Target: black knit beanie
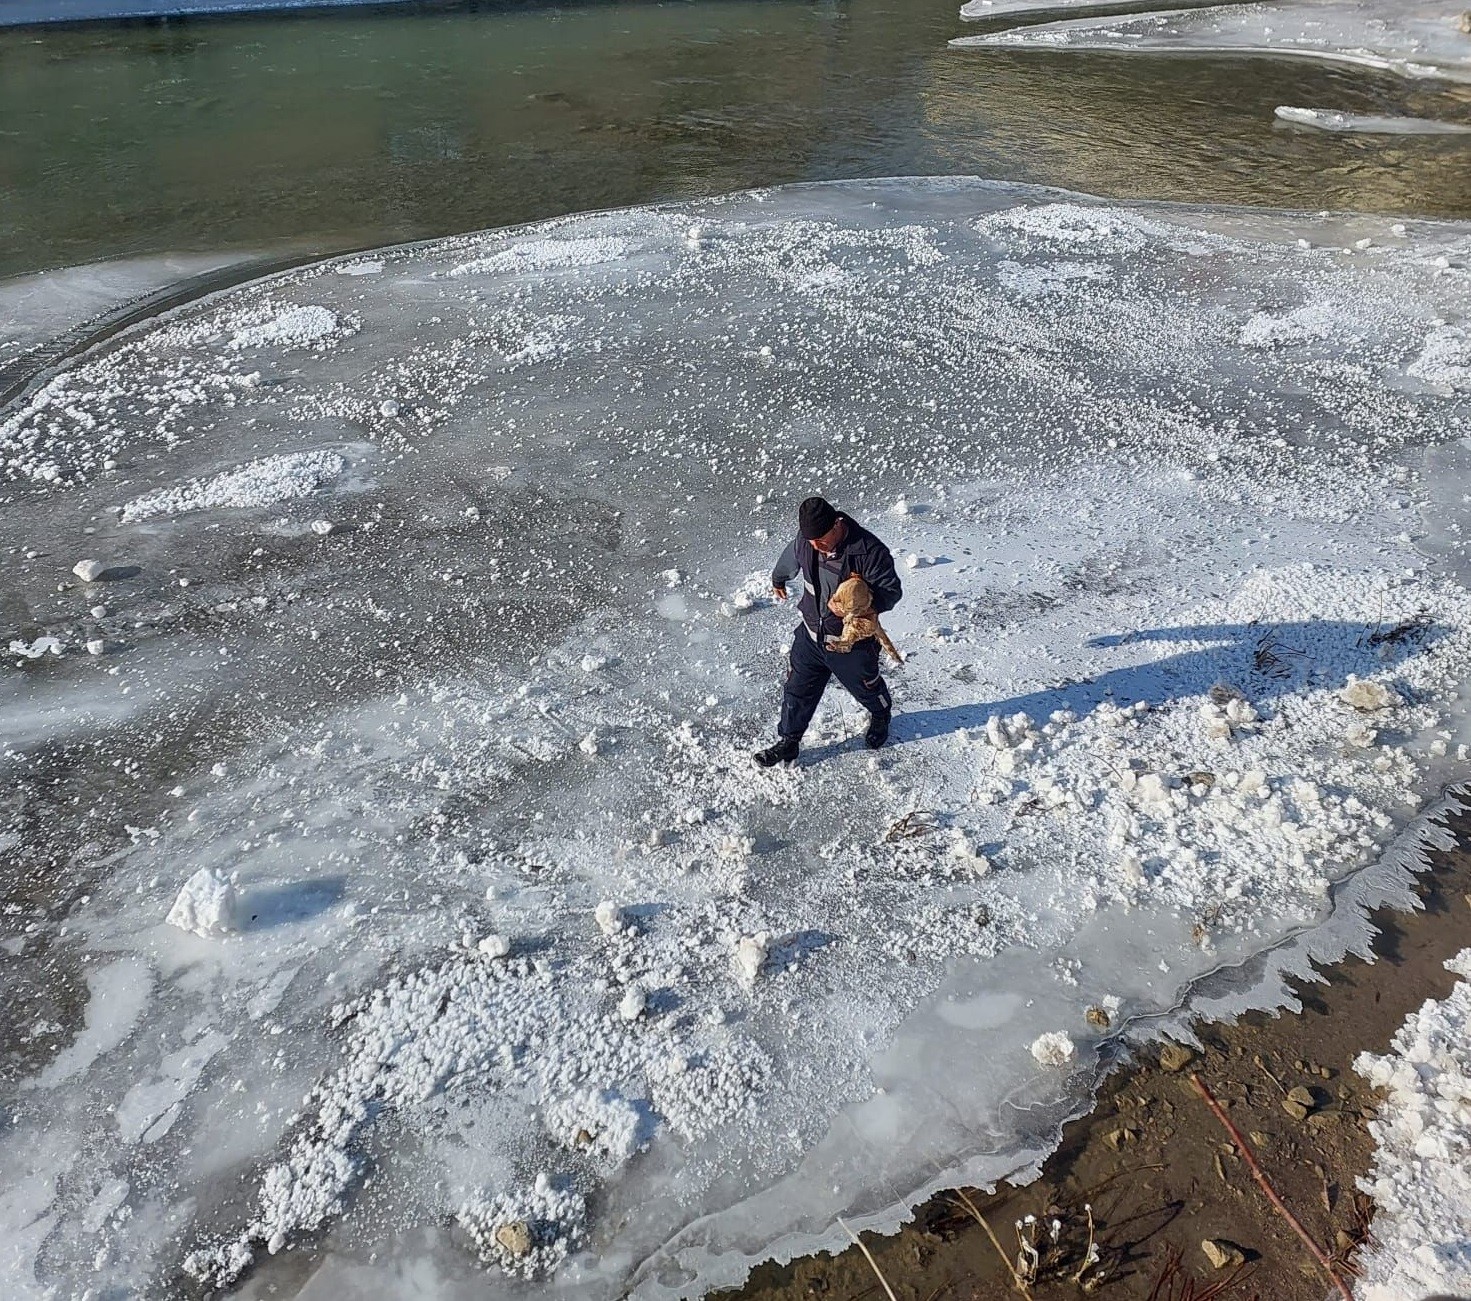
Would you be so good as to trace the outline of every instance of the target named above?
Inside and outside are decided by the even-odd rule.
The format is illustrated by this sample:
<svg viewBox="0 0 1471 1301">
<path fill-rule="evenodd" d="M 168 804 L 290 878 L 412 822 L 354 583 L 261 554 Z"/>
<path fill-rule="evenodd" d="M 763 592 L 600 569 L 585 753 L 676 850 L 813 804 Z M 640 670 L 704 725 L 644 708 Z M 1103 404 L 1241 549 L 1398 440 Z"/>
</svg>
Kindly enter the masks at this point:
<svg viewBox="0 0 1471 1301">
<path fill-rule="evenodd" d="M 813 496 L 804 500 L 799 507 L 799 530 L 802 537 L 808 541 L 821 537 L 831 530 L 837 521 L 837 513 L 834 507 L 822 497 Z"/>
</svg>

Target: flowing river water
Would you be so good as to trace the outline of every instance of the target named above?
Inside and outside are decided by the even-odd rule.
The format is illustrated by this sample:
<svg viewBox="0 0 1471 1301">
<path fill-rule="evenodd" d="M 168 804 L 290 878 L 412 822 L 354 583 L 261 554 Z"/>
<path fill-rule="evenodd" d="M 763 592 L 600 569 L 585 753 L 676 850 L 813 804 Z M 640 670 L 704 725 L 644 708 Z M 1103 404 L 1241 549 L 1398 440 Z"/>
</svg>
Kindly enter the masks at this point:
<svg viewBox="0 0 1471 1301">
<path fill-rule="evenodd" d="M 706 195 L 758 185 L 888 175 L 969 174 L 1052 185 L 1118 197 L 1455 216 L 1471 212 L 1471 137 L 1345 137 L 1273 124 L 1278 104 L 1471 120 L 1467 93 L 1368 73 L 1263 59 L 1161 59 L 949 49 L 950 37 L 985 29 L 959 20 L 955 0 L 697 0 L 691 3 L 437 6 L 0 31 L 0 277 L 121 257 L 230 250 L 308 255 L 424 238 L 584 210 Z"/>
</svg>

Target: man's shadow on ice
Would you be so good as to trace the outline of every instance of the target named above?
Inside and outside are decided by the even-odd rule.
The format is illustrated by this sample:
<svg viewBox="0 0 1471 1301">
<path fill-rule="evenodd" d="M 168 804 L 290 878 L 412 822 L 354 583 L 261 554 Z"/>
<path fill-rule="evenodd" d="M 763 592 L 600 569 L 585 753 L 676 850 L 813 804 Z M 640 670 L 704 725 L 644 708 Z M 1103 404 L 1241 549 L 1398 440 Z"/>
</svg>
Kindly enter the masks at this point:
<svg viewBox="0 0 1471 1301">
<path fill-rule="evenodd" d="M 1264 718 L 1270 716 L 1277 699 L 1308 689 L 1335 689 L 1346 684 L 1350 674 L 1361 677 L 1390 675 L 1408 659 L 1428 653 L 1452 630 L 1423 614 L 1396 624 L 1322 620 L 1268 624 L 1259 622 L 1178 626 L 1094 637 L 1087 643 L 1091 648 L 1124 647 L 1134 644 L 1184 642 L 1207 644 L 1107 671 L 1101 674 L 1002 699 L 911 711 L 895 709 L 890 744 L 905 744 L 982 726 L 992 714 L 1004 718 L 1022 711 L 1041 725 L 1054 711 L 1068 709 L 1081 717 L 1107 701 L 1121 707 L 1144 701 L 1154 708 L 1175 699 L 1206 695 L 1219 682 L 1238 687 Z M 847 743 L 823 747 L 836 752 Z M 1400 695 L 1413 694 L 1400 684 Z"/>
</svg>

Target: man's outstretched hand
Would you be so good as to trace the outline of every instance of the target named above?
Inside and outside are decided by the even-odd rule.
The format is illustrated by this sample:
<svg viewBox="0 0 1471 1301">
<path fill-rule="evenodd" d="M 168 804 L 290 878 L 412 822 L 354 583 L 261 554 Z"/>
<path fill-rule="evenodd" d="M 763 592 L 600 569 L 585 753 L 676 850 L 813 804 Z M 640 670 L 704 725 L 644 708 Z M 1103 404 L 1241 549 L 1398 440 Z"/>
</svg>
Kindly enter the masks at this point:
<svg viewBox="0 0 1471 1301">
<path fill-rule="evenodd" d="M 779 601 L 785 601 L 787 598 L 787 588 L 783 585 L 775 585 L 772 589 L 772 594 L 775 599 Z"/>
</svg>

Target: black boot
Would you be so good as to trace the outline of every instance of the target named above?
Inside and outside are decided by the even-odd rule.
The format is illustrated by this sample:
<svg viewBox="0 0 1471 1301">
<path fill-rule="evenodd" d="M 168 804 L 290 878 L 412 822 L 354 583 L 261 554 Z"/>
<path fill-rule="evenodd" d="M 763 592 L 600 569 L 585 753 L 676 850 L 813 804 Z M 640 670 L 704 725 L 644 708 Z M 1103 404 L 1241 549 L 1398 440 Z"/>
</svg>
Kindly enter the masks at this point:
<svg viewBox="0 0 1471 1301">
<path fill-rule="evenodd" d="M 888 739 L 892 711 L 886 710 L 880 712 L 872 712 L 870 723 L 865 736 L 865 741 L 868 748 L 876 750 L 882 747 Z"/>
<path fill-rule="evenodd" d="M 756 752 L 754 758 L 758 765 L 768 768 L 779 764 L 790 765 L 796 761 L 799 750 L 798 741 L 783 737 L 775 745 Z"/>
</svg>

